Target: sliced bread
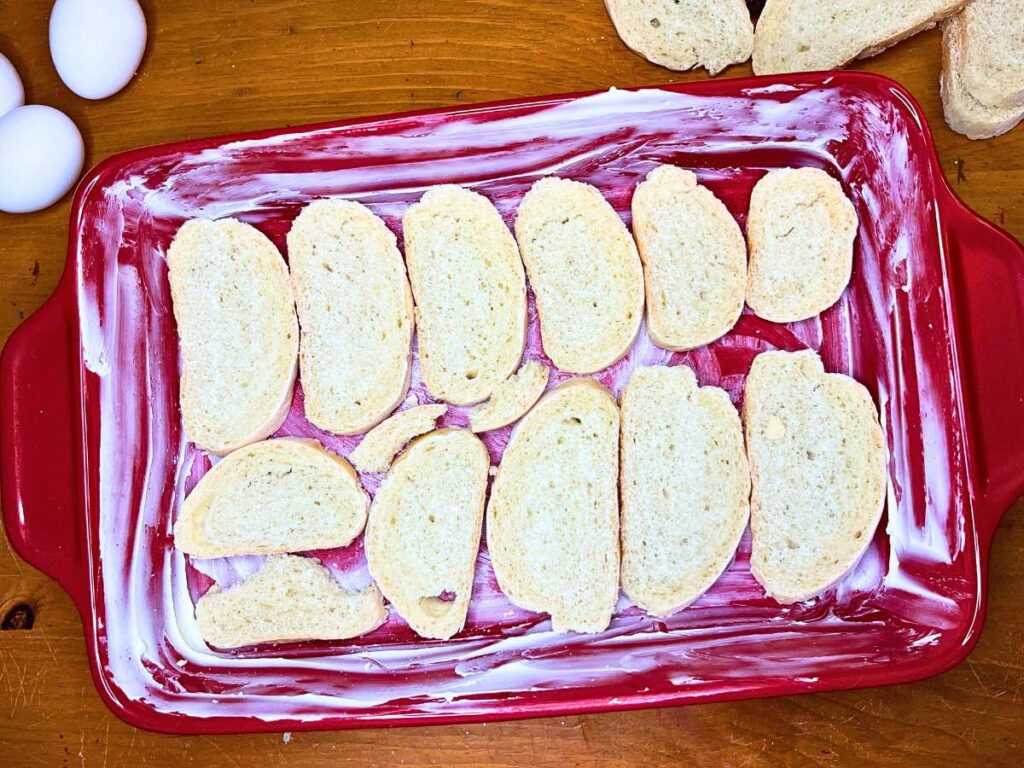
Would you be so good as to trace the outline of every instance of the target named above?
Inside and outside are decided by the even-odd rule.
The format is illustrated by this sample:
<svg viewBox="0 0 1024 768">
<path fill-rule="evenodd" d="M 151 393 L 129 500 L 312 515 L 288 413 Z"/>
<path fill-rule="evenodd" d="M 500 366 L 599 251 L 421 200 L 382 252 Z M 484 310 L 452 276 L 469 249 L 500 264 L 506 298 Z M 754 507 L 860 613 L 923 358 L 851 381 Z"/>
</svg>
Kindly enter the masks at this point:
<svg viewBox="0 0 1024 768">
<path fill-rule="evenodd" d="M 286 264 L 274 244 L 254 227 L 229 218 L 217 221 L 195 219 L 181 225 L 167 252 L 168 272 L 182 360 L 180 404 L 185 435 L 200 448 L 221 455 L 271 435 L 282 425 L 291 403 L 296 372 L 299 334 Z"/>
<path fill-rule="evenodd" d="M 185 500 L 174 528 L 175 546 L 194 557 L 206 558 L 293 552 L 346 546 L 362 531 L 366 521 L 368 499 L 353 469 L 343 458 L 327 451 L 315 440 L 280 438 L 249 445 L 230 454 L 205 474 Z"/>
<path fill-rule="evenodd" d="M 694 372 L 686 366 L 656 366 L 635 370 L 621 396 L 621 499 L 622 587 L 627 596 L 651 615 L 668 616 L 689 604 L 709 589 L 730 563 L 748 522 L 750 478 L 740 417 L 725 391 L 715 387 L 698 387 Z"/>
<path fill-rule="evenodd" d="M 207 643 L 215 647 L 228 648 L 265 643 L 347 639 L 368 633 L 385 623 L 388 615 L 379 590 L 373 584 L 360 592 L 348 592 L 337 584 L 327 569 L 315 559 L 290 555 L 278 555 L 269 558 L 259 571 L 241 583 L 225 590 L 215 586 L 198 600 L 195 611 L 200 634 Z"/>
<path fill-rule="evenodd" d="M 985 18 L 998 9 L 983 4 L 980 15 L 986 20 L 985 31 L 972 30 L 979 13 L 968 13 L 975 8 L 973 3 L 968 9 L 944 22 L 942 69 L 940 80 L 940 87 L 945 119 L 953 130 L 975 140 L 991 138 L 1009 131 L 1024 119 L 1024 106 L 1014 103 L 1015 93 L 1012 86 L 999 86 L 1007 105 L 999 106 L 981 101 L 968 83 L 968 72 L 972 72 L 975 81 L 996 64 L 988 58 L 992 55 L 988 48 L 994 36 L 987 26 L 993 20 Z M 1016 20 L 1006 20 L 1003 28 L 1008 32 L 1017 30 L 1016 56 L 1019 62 L 1024 62 L 1024 35 L 1019 30 L 1024 20 L 1024 9 L 1020 9 Z M 1012 51 L 1015 45 L 1008 34 L 1004 39 L 1005 46 Z M 989 99 L 998 93 L 992 88 L 986 88 L 984 92 Z M 1020 76 L 1017 85 L 1024 89 L 1024 76 Z M 991 83 L 1000 83 L 1000 78 L 993 74 Z M 972 67 L 967 64 L 972 60 L 982 62 Z"/>
<path fill-rule="evenodd" d="M 643 272 L 634 241 L 616 212 L 596 188 L 584 183 L 558 178 L 544 178 L 535 183 L 520 203 L 515 224 L 516 236 L 536 299 L 544 351 L 560 370 L 576 373 L 592 373 L 609 366 L 624 355 L 636 337 L 642 317 L 644 297 Z"/>
<path fill-rule="evenodd" d="M 840 68 L 855 59 L 873 56 L 899 41 L 932 27 L 938 22 L 962 8 L 968 0 L 892 0 L 885 2 L 870 0 L 767 0 L 758 21 L 754 36 L 753 69 L 757 75 Z"/>
<path fill-rule="evenodd" d="M 605 0 L 605 4 L 617 32 L 627 46 L 653 63 L 675 70 L 687 70 L 703 65 L 713 76 L 730 64 L 746 61 L 752 53 L 754 29 L 746 3 L 742 0 Z"/>
<path fill-rule="evenodd" d="M 853 246 L 859 224 L 855 210 L 838 182 L 822 170 L 810 168 L 772 170 L 758 181 L 752 193 L 747 224 L 747 236 L 750 254 L 745 301 L 758 316 L 774 322 L 788 322 L 802 320 L 818 314 L 838 301 L 849 282 L 852 270 Z"/>
<path fill-rule="evenodd" d="M 1024 4 L 1019 0 L 973 0 L 958 15 L 959 44 L 962 51 L 960 72 L 965 90 L 983 104 L 994 107 L 1019 108 L 1024 112 Z"/>
<path fill-rule="evenodd" d="M 387 470 L 395 456 L 410 440 L 434 429 L 436 422 L 448 410 L 445 404 L 428 404 L 410 408 L 391 416 L 368 432 L 348 457 L 360 472 L 382 472 Z"/>
<path fill-rule="evenodd" d="M 500 384 L 493 392 L 487 401 L 476 406 L 469 413 L 470 426 L 473 432 L 483 432 L 498 429 L 514 422 L 529 410 L 542 395 L 549 379 L 550 370 L 539 362 L 532 360 L 525 363 L 519 371 Z"/>
<path fill-rule="evenodd" d="M 720 200 L 709 190 L 699 184 L 693 172 L 669 165 L 661 165 L 652 170 L 636 189 L 632 198 L 633 230 L 643 265 L 646 286 L 647 330 L 657 346 L 674 350 L 687 350 L 705 345 L 726 334 L 737 321 L 743 308 L 747 266 L 746 246 L 738 224 Z"/>
<path fill-rule="evenodd" d="M 596 381 L 583 379 L 571 379 L 549 391 L 514 428 L 492 487 L 487 513 L 487 545 L 500 589 L 514 604 L 529 610 L 549 613 L 554 631 L 601 632 L 608 626 L 618 597 L 619 571 L 619 515 L 617 485 L 619 413 L 613 396 Z"/>
<path fill-rule="evenodd" d="M 865 386 L 845 375 L 825 373 L 820 359 L 812 350 L 793 353 L 772 351 L 757 355 L 747 378 L 743 414 L 752 481 L 751 512 L 752 546 L 751 571 L 770 596 L 782 604 L 802 601 L 825 591 L 855 565 L 870 543 L 882 513 L 887 485 L 887 450 L 875 406 Z"/>
<path fill-rule="evenodd" d="M 419 360 L 425 385 L 433 397 L 459 405 L 469 405 L 483 400 L 519 366 L 525 341 L 526 319 L 526 290 L 524 270 L 516 242 L 492 202 L 478 193 L 451 184 L 432 188 L 406 212 L 403 221 L 406 260 L 416 306 Z"/>
<path fill-rule="evenodd" d="M 481 441 L 469 431 L 447 428 L 417 438 L 394 463 L 377 492 L 372 505 L 365 540 L 366 553 L 370 571 L 386 598 L 417 634 L 426 638 L 448 639 L 463 628 L 469 604 L 483 521 L 485 493 L 489 474 L 489 454 Z"/>
<path fill-rule="evenodd" d="M 320 200 L 307 205 L 293 223 L 287 238 L 294 290 L 302 329 L 301 374 L 306 418 L 316 426 L 338 434 L 354 434 L 367 430 L 387 416 L 405 397 L 410 380 L 413 307 L 405 267 L 394 236 L 381 219 L 360 203 L 342 200 Z"/>
</svg>

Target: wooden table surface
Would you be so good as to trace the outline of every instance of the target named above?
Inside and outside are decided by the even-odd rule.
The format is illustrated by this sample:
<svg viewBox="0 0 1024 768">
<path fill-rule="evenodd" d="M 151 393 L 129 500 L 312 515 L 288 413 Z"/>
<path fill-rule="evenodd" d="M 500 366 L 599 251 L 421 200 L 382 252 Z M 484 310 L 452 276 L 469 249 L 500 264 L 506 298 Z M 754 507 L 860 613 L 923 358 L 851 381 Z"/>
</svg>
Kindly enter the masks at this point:
<svg viewBox="0 0 1024 768">
<path fill-rule="evenodd" d="M 928 681 L 890 688 L 646 711 L 469 726 L 223 737 L 169 737 L 129 728 L 109 712 L 95 693 L 87 666 L 80 620 L 70 600 L 55 583 L 20 560 L 7 546 L 0 548 L 0 611 L 7 616 L 0 637 L 0 765 L 86 766 L 143 764 L 243 766 L 287 759 L 291 765 L 653 766 L 683 763 L 744 766 L 893 764 L 1020 765 L 1024 760 L 1024 615 L 1019 608 L 1024 577 L 1024 505 L 1020 501 L 1006 514 L 992 548 L 989 619 L 975 652 L 958 668 Z M 680 75 L 649 64 L 620 44 L 599 0 L 329 0 L 318 2 L 284 0 L 143 2 L 151 33 L 141 72 L 125 91 L 103 102 L 86 102 L 66 90 L 54 71 L 47 48 L 48 0 L 0 0 L 0 50 L 14 62 L 25 82 L 28 102 L 54 105 L 70 114 L 85 135 L 88 166 L 127 148 L 185 138 L 523 96 L 703 78 L 704 74 Z M 1024 241 L 1024 127 L 992 141 L 972 143 L 945 128 L 938 93 L 940 35 L 932 30 L 857 66 L 894 77 L 918 98 L 934 131 L 944 172 L 968 205 Z M 44 212 L 19 216 L 0 214 L 0 340 L 48 297 L 64 269 L 69 208 L 67 198 Z M 35 614 L 31 629 L 5 629 L 25 618 L 24 604 Z M 748 75 L 745 65 L 729 69 L 725 75 Z"/>
</svg>

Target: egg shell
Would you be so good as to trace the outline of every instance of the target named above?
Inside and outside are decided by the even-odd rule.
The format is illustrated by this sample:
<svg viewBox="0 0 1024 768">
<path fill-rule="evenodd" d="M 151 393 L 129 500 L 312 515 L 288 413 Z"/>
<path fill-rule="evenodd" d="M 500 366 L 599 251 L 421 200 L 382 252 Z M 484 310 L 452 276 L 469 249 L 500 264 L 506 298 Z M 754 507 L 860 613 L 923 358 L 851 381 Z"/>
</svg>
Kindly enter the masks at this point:
<svg viewBox="0 0 1024 768">
<path fill-rule="evenodd" d="M 43 209 L 60 199 L 74 185 L 81 171 L 84 159 L 84 146 L 80 132 L 68 116 L 52 107 L 40 105 L 29 105 L 15 108 L 0 118 L 0 210 L 11 213 L 24 213 Z"/>
<path fill-rule="evenodd" d="M 147 27 L 144 13 L 136 0 L 56 0 L 51 13 L 49 27 L 49 38 L 51 57 L 62 80 L 75 94 L 88 99 L 104 99 L 120 91 L 131 79 L 137 71 L 145 51 L 147 35 Z"/>
<path fill-rule="evenodd" d="M 0 54 L 0 118 L 13 109 L 24 104 L 24 89 L 20 78 L 12 63 L 2 54 Z"/>
</svg>

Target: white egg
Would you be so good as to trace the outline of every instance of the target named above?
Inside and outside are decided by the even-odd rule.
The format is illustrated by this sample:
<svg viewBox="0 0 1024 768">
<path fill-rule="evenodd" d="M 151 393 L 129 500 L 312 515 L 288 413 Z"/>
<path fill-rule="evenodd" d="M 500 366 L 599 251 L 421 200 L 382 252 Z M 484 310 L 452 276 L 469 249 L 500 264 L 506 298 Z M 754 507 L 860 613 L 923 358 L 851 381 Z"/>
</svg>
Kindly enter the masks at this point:
<svg viewBox="0 0 1024 768">
<path fill-rule="evenodd" d="M 60 199 L 75 184 L 82 168 L 84 157 L 84 147 L 81 135 L 72 120 L 62 112 L 51 107 L 39 105 L 19 106 L 0 118 L 0 210 L 11 213 L 24 213 L 43 209 Z"/>
<path fill-rule="evenodd" d="M 137 0 L 56 0 L 50 16 L 49 37 L 51 55 L 59 75 L 66 85 L 79 96 L 90 99 L 103 99 L 121 90 L 131 79 L 137 70 L 144 54 L 147 36 L 146 18 Z"/>
<path fill-rule="evenodd" d="M 21 80 L 13 65 L 4 55 L 0 53 L 0 117 L 16 107 L 21 106 L 24 102 L 24 92 Z"/>
</svg>

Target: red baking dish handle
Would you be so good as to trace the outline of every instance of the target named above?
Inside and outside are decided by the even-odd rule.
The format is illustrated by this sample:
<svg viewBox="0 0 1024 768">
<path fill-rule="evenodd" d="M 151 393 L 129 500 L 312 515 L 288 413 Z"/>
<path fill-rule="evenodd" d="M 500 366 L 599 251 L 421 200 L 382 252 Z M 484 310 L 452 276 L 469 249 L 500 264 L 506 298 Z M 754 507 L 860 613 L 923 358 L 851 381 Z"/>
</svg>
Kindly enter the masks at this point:
<svg viewBox="0 0 1024 768">
<path fill-rule="evenodd" d="M 974 470 L 971 478 L 979 531 L 984 542 L 989 542 L 1003 513 L 1024 491 L 1024 247 L 1004 231 L 986 221 L 962 204 L 948 188 L 943 210 L 955 310 L 961 382 L 967 397 L 965 405 L 970 453 Z"/>
<path fill-rule="evenodd" d="M 4 526 L 8 538 L 21 557 L 54 579 L 80 604 L 85 586 L 84 519 L 76 490 L 81 487 L 76 436 L 82 432 L 74 416 L 78 404 L 76 363 L 79 353 L 74 303 L 69 280 L 64 279 L 55 294 L 11 335 L 0 357 L 0 486 Z"/>
</svg>

